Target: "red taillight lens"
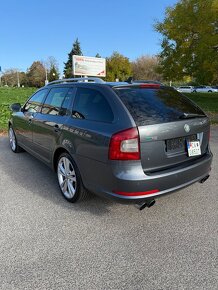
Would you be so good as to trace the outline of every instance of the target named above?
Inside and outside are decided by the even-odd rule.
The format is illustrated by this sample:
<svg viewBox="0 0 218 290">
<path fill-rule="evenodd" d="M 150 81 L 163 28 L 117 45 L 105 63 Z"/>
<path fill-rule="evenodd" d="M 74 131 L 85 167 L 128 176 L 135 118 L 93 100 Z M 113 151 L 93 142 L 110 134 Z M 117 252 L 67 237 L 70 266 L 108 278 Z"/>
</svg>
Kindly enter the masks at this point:
<svg viewBox="0 0 218 290">
<path fill-rule="evenodd" d="M 109 152 L 109 159 L 112 160 L 138 160 L 141 158 L 140 157 L 139 136 L 137 128 L 132 128 L 117 133 L 113 135 L 112 136 L 110 141 Z"/>
</svg>

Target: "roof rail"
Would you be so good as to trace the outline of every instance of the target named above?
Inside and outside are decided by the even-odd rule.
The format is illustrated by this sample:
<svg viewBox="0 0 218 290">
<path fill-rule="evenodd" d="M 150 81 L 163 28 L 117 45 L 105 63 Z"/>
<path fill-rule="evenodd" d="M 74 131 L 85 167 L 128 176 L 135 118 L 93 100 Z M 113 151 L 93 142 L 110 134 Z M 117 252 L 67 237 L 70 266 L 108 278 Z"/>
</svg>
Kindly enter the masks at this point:
<svg viewBox="0 0 218 290">
<path fill-rule="evenodd" d="M 89 82 L 100 83 L 104 83 L 106 82 L 101 79 L 102 78 L 93 77 L 82 77 L 78 78 L 74 78 L 62 79 L 53 81 L 48 83 L 47 86 L 54 84 L 62 83 L 79 82 Z"/>
</svg>

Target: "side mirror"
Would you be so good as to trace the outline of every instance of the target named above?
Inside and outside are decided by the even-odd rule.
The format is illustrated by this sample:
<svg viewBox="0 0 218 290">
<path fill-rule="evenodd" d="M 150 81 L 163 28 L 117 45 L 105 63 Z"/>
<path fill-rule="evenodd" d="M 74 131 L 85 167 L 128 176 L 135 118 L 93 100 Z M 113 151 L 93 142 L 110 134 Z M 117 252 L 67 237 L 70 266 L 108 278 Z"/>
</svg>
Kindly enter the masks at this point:
<svg viewBox="0 0 218 290">
<path fill-rule="evenodd" d="M 10 106 L 10 110 L 13 112 L 17 112 L 21 111 L 21 104 L 19 103 L 14 103 Z"/>
</svg>

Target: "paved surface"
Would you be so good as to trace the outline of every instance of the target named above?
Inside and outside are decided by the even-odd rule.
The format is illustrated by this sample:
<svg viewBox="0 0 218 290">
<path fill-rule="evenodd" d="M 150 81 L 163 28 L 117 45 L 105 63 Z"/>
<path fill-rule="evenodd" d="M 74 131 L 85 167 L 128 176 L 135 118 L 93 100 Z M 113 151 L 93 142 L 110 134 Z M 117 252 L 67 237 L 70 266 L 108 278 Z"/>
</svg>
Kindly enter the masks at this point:
<svg viewBox="0 0 218 290">
<path fill-rule="evenodd" d="M 218 200 L 217 196 L 218 182 L 218 126 L 212 129 L 211 145 L 214 155 L 213 169 L 210 180 L 203 184 L 196 184 L 189 188 L 162 198 L 158 200 L 154 207 L 140 212 L 133 206 L 121 205 L 95 197 L 84 203 L 73 205 L 67 203 L 61 196 L 57 186 L 55 174 L 41 163 L 26 153 L 14 154 L 9 149 L 6 138 L 0 137 L 0 289 L 90 289 L 174 289 L 217 289 L 218 281 L 217 261 L 218 251 Z"/>
</svg>

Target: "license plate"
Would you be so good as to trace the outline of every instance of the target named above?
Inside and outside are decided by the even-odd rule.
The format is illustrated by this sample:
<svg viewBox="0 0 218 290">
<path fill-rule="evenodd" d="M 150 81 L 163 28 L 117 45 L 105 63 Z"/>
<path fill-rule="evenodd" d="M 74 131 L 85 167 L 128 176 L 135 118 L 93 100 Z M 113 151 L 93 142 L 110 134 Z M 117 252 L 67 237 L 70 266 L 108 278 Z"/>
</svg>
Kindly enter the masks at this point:
<svg viewBox="0 0 218 290">
<path fill-rule="evenodd" d="M 201 155 L 201 153 L 200 142 L 198 141 L 187 141 L 188 155 L 189 157 L 194 156 Z"/>
<path fill-rule="evenodd" d="M 175 138 L 174 139 L 170 139 L 166 140 L 166 151 L 170 153 L 174 152 L 185 152 L 187 151 L 186 147 L 188 140 L 189 142 L 194 141 L 198 141 L 197 136 L 198 135 L 191 135 L 191 136 Z"/>
</svg>

